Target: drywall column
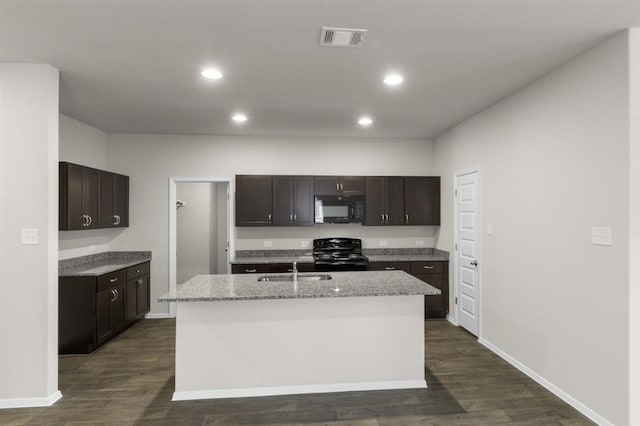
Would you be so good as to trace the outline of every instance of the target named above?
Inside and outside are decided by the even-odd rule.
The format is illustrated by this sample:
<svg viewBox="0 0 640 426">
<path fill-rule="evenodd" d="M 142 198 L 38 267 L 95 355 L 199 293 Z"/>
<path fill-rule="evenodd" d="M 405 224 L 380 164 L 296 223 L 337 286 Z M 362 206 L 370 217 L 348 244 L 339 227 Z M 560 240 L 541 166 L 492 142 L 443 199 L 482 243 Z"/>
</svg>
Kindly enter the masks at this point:
<svg viewBox="0 0 640 426">
<path fill-rule="evenodd" d="M 0 408 L 28 406 L 49 406 L 61 397 L 58 387 L 58 361 L 57 357 L 58 321 L 57 265 L 58 239 L 58 97 L 59 71 L 49 65 L 1 63 L 0 68 L 0 198 L 2 205 L 0 209 Z M 21 242 L 21 234 L 26 230 L 36 230 L 38 244 L 26 245 Z"/>
<path fill-rule="evenodd" d="M 630 409 L 629 424 L 640 424 L 640 373 L 640 268 L 640 207 L 640 28 L 629 30 L 630 76 L 630 183 L 629 191 L 630 203 L 629 277 L 630 281 L 629 296 L 629 346 L 630 374 L 629 405 Z"/>
</svg>

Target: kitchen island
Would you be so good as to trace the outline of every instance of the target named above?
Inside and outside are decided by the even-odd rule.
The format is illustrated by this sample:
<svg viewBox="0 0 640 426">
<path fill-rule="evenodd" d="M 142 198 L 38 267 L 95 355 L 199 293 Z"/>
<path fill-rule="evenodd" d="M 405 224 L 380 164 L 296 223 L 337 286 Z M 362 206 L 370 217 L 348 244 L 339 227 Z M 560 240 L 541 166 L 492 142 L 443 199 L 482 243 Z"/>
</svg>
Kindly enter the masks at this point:
<svg viewBox="0 0 640 426">
<path fill-rule="evenodd" d="M 299 274 L 294 282 L 291 275 L 264 274 L 268 281 L 258 281 L 258 275 L 201 275 L 193 278 L 157 300 L 177 302 L 175 390 L 172 400 L 179 400 L 328 392 L 426 387 L 424 371 L 424 295 L 438 294 L 439 290 L 402 271 L 369 271 L 365 272 L 332 272 L 328 274 Z M 331 279 L 321 280 L 320 275 L 329 275 Z"/>
</svg>

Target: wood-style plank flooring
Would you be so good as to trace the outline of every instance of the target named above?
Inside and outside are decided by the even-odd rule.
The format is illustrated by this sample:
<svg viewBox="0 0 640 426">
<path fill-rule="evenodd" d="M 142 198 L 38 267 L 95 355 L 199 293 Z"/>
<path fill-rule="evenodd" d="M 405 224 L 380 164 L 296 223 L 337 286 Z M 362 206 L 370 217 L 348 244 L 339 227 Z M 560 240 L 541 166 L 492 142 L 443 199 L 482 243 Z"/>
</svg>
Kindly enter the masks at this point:
<svg viewBox="0 0 640 426">
<path fill-rule="evenodd" d="M 471 335 L 445 321 L 430 321 L 426 323 L 426 357 L 428 389 L 356 392 L 177 402 L 170 402 L 174 384 L 174 353 L 175 321 L 167 319 L 142 320 L 91 356 L 60 356 L 59 367 L 59 387 L 64 397 L 52 407 L 0 410 L 1 425 L 206 425 L 306 424 L 325 425 L 397 426 L 414 425 L 580 425 L 592 423 L 582 415 L 485 348 Z"/>
</svg>

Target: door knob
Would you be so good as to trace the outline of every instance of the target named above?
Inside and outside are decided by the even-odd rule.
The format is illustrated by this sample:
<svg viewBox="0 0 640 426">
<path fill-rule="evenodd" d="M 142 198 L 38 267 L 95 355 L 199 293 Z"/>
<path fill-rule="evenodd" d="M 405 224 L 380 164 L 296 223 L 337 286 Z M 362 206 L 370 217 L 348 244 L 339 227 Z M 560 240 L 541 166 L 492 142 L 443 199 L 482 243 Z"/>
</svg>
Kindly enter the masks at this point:
<svg viewBox="0 0 640 426">
<path fill-rule="evenodd" d="M 476 266 L 478 265 L 478 262 L 475 260 L 474 259 L 471 263 L 471 265 Z"/>
</svg>

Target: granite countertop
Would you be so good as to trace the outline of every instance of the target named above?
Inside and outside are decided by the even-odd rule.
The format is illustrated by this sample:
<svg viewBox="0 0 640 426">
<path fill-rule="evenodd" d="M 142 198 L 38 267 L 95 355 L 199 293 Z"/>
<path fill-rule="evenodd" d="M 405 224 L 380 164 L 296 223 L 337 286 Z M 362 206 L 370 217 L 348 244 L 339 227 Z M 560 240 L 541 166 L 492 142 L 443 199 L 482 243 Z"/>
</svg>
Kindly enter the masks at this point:
<svg viewBox="0 0 640 426">
<path fill-rule="evenodd" d="M 449 261 L 449 253 L 445 251 L 431 248 L 408 248 L 406 249 L 364 249 L 363 254 L 368 257 L 370 262 L 415 261 Z M 297 259 L 298 263 L 313 263 L 313 259 L 309 251 L 289 250 L 256 250 L 252 251 L 237 251 L 235 260 L 231 261 L 231 264 L 257 264 L 280 263 L 291 263 Z"/>
<path fill-rule="evenodd" d="M 332 279 L 323 281 L 305 281 L 304 276 L 317 274 L 300 273 L 297 284 L 290 282 L 259 282 L 257 277 L 266 276 L 291 275 L 289 274 L 246 274 L 224 275 L 198 275 L 159 298 L 160 302 L 182 302 L 246 300 L 285 299 L 312 298 L 352 297 L 419 295 L 441 294 L 440 290 L 402 271 L 367 271 L 365 272 L 330 272 Z"/>
<path fill-rule="evenodd" d="M 104 252 L 96 254 L 61 260 L 59 262 L 59 267 L 58 276 L 63 277 L 90 276 L 99 276 L 146 262 L 151 261 L 151 252 L 147 251 L 123 251 L 119 252 Z"/>
</svg>

